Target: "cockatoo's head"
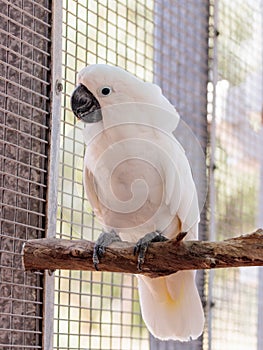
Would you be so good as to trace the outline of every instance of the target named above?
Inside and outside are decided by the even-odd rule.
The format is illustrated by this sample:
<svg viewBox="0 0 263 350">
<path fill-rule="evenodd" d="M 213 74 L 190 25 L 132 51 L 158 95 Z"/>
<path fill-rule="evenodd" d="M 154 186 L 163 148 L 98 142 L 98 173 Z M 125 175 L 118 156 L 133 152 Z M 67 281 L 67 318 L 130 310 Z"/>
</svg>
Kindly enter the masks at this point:
<svg viewBox="0 0 263 350">
<path fill-rule="evenodd" d="M 71 97 L 71 106 L 74 113 L 78 118 L 89 123 L 93 123 L 102 120 L 101 108 L 115 104 L 145 101 L 145 93 L 146 85 L 153 85 L 140 80 L 131 74 L 120 68 L 103 64 L 96 64 L 83 68 L 78 75 L 78 84 Z M 156 85 L 155 87 L 160 90 Z"/>
<path fill-rule="evenodd" d="M 160 87 L 154 84 L 142 81 L 126 71 L 118 67 L 104 64 L 95 64 L 84 68 L 78 73 L 78 84 L 71 97 L 71 107 L 74 113 L 77 117 L 85 122 L 90 123 L 98 122 L 103 118 L 101 110 L 105 107 L 121 104 L 138 103 L 142 103 L 152 105 L 156 105 L 173 113 L 176 113 L 176 117 L 179 121 L 179 117 L 174 108 L 162 94 Z"/>
</svg>

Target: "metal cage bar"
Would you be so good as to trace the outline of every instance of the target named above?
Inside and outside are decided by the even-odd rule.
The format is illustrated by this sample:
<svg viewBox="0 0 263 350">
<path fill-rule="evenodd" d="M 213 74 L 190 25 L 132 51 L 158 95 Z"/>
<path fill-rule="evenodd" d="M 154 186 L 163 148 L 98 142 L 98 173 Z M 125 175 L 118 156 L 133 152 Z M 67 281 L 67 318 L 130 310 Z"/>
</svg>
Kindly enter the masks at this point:
<svg viewBox="0 0 263 350">
<path fill-rule="evenodd" d="M 48 201 L 46 211 L 46 238 L 56 237 L 57 213 L 58 183 L 59 165 L 59 148 L 61 105 L 61 93 L 63 88 L 62 83 L 62 2 L 59 0 L 52 0 L 52 40 L 51 63 L 51 67 L 52 71 L 51 76 L 51 89 L 52 95 L 51 99 L 52 103 L 51 112 L 51 127 L 49 141 L 50 146 L 48 155 L 49 161 L 48 176 L 48 195 L 47 193 Z M 53 350 L 54 316 L 54 277 L 53 272 L 45 271 L 44 276 L 43 300 L 44 304 L 43 312 L 44 316 L 43 323 L 43 337 L 42 346 L 43 350 Z"/>
</svg>

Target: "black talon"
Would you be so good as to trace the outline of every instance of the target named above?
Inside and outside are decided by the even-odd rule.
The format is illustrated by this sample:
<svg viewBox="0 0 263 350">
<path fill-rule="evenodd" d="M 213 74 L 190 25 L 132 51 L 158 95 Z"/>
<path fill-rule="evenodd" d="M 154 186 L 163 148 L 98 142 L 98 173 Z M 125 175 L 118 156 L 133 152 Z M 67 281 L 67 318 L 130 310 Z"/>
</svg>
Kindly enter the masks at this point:
<svg viewBox="0 0 263 350">
<path fill-rule="evenodd" d="M 134 257 L 137 253 L 138 249 L 137 243 L 134 247 L 133 253 Z"/>
<path fill-rule="evenodd" d="M 96 271 L 99 271 L 98 264 L 98 263 L 93 262 L 94 267 Z"/>
</svg>

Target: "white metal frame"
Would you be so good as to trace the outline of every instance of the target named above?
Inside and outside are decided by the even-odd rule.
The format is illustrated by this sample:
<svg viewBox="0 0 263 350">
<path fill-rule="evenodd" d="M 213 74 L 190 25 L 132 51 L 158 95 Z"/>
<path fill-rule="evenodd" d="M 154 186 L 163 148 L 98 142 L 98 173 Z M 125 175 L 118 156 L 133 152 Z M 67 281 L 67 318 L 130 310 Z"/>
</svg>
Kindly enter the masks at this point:
<svg viewBox="0 0 263 350">
<path fill-rule="evenodd" d="M 62 87 L 61 83 L 62 69 L 62 1 L 58 0 L 53 0 L 52 7 L 52 39 L 51 60 L 52 64 L 51 69 L 51 120 L 49 140 L 50 147 L 49 152 L 48 181 L 47 208 L 46 237 L 50 238 L 56 235 L 57 198 L 58 190 L 58 177 L 59 155 L 60 126 L 61 112 L 61 93 Z M 42 346 L 43 350 L 53 350 L 53 337 L 54 301 L 54 276 L 49 272 L 45 272 L 44 279 L 43 315 L 43 335 Z"/>
</svg>

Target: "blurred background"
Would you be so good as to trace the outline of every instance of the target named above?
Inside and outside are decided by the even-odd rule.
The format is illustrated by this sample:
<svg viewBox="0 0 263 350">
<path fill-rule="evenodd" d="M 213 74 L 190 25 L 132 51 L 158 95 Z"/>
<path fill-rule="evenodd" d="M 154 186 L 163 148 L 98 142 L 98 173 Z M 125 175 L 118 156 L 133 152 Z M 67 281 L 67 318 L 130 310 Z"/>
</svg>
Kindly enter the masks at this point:
<svg viewBox="0 0 263 350">
<path fill-rule="evenodd" d="M 263 273 L 261 268 L 238 268 L 199 272 L 197 280 L 206 315 L 205 333 L 198 340 L 187 343 L 158 341 L 149 335 L 140 314 L 136 278 L 132 275 L 78 271 L 58 271 L 52 276 L 38 272 L 24 272 L 21 260 L 22 245 L 28 239 L 50 237 L 96 240 L 102 229 L 85 197 L 82 181 L 83 156 L 85 151 L 81 123 L 76 121 L 70 108 L 70 96 L 75 86 L 77 72 L 88 64 L 103 63 L 120 66 L 143 80 L 157 83 L 196 137 L 200 146 L 197 154 L 185 127 L 176 131 L 176 136 L 184 146 L 191 163 L 201 205 L 200 240 L 219 240 L 250 232 L 263 225 L 263 116 L 262 112 L 263 0 L 111 0 L 52 0 L 0 0 L 1 11 L 0 40 L 0 192 L 1 214 L 0 249 L 0 349 L 81 349 L 135 349 L 168 350 L 175 349 L 232 350 L 263 350 Z"/>
</svg>

